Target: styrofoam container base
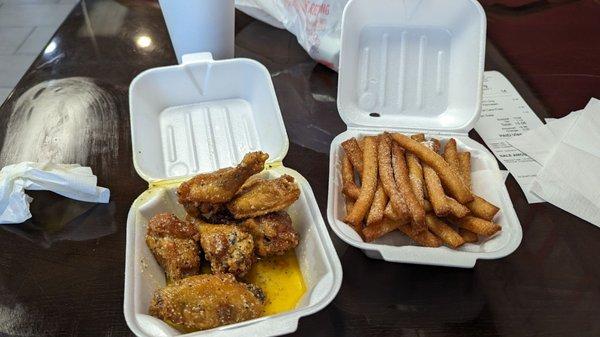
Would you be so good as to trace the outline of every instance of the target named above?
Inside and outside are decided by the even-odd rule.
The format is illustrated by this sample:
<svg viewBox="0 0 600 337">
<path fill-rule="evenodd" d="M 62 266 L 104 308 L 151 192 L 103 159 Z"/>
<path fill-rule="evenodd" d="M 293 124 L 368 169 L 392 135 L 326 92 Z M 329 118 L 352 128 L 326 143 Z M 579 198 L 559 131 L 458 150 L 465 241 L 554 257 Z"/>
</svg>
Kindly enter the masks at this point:
<svg viewBox="0 0 600 337">
<path fill-rule="evenodd" d="M 311 188 L 303 177 L 293 170 L 281 167 L 262 172 L 261 176 L 272 179 L 284 174 L 292 175 L 301 188 L 300 198 L 287 210 L 300 237 L 300 241 L 295 251 L 306 287 L 306 291 L 294 310 L 245 322 L 190 334 L 194 336 L 207 336 L 226 332 L 228 336 L 275 336 L 295 331 L 300 318 L 316 312 L 326 306 L 335 296 L 341 284 L 341 269 L 323 221 L 314 221 L 320 217 Z M 130 328 L 139 336 L 173 336 L 181 334 L 159 319 L 149 315 L 148 310 L 154 291 L 166 285 L 164 271 L 158 264 L 145 242 L 147 223 L 153 215 L 163 212 L 171 212 L 183 219 L 185 215 L 184 209 L 177 201 L 176 190 L 179 184 L 172 184 L 167 186 L 155 188 L 145 192 L 134 203 L 130 211 L 128 219 L 127 277 L 126 286 L 130 291 L 126 292 L 125 304 L 126 308 L 125 315 Z"/>
<path fill-rule="evenodd" d="M 342 221 L 346 214 L 344 196 L 342 192 L 342 185 L 340 160 L 344 152 L 340 145 L 343 141 L 352 137 L 360 138 L 366 135 L 380 134 L 380 131 L 367 131 L 352 130 L 343 133 L 334 139 L 331 146 L 329 194 L 328 205 L 328 219 L 332 229 L 343 241 L 364 251 L 367 256 L 392 262 L 398 262 L 470 268 L 474 266 L 477 259 L 494 259 L 506 256 L 514 251 L 520 244 L 522 237 L 522 230 L 502 178 L 496 161 L 492 154 L 480 144 L 467 137 L 461 136 L 436 133 L 425 134 L 438 139 L 444 144 L 451 137 L 456 139 L 459 151 L 470 151 L 473 175 L 472 187 L 475 193 L 502 209 L 493 220 L 502 227 L 502 231 L 491 237 L 480 237 L 480 241 L 476 243 L 467 243 L 455 250 L 445 246 L 433 248 L 417 246 L 414 242 L 399 231 L 392 232 L 370 243 L 365 242 L 350 226 Z"/>
<path fill-rule="evenodd" d="M 185 216 L 184 208 L 177 203 L 176 190 L 180 183 L 198 173 L 208 172 L 238 164 L 247 152 L 260 150 L 269 154 L 266 170 L 260 175 L 274 179 L 284 174 L 292 175 L 301 188 L 300 198 L 287 209 L 300 236 L 299 246 L 295 250 L 307 291 L 293 310 L 240 323 L 188 334 L 190 336 L 274 336 L 296 331 L 299 318 L 319 311 L 332 301 L 340 288 L 342 277 L 341 265 L 326 228 L 311 188 L 307 181 L 296 172 L 283 166 L 281 162 L 287 153 L 288 140 L 270 75 L 264 66 L 254 60 L 238 59 L 214 61 L 209 53 L 183 55 L 183 64 L 147 70 L 135 78 L 130 87 L 130 106 L 133 154 L 134 165 L 138 174 L 151 184 L 149 189 L 139 196 L 133 204 L 128 215 L 124 301 L 124 313 L 128 326 L 137 336 L 173 336 L 181 334 L 162 321 L 149 315 L 148 310 L 154 291 L 165 285 L 165 275 L 145 243 L 146 228 L 150 218 L 159 212 L 173 212 L 181 218 Z"/>
</svg>

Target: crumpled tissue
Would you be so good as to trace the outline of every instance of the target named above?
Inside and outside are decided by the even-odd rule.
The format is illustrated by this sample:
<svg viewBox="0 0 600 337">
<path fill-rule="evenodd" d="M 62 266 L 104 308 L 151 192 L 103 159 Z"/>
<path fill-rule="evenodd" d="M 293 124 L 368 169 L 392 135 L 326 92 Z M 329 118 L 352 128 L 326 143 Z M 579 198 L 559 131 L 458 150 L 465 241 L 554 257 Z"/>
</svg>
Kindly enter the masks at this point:
<svg viewBox="0 0 600 337">
<path fill-rule="evenodd" d="M 0 224 L 11 224 L 22 223 L 31 217 L 29 206 L 33 199 L 26 194 L 24 190 L 47 190 L 69 198 L 86 202 L 105 203 L 109 201 L 110 193 L 109 189 L 97 186 L 97 178 L 92 172 L 91 167 L 85 167 L 75 164 L 66 164 L 24 162 L 6 166 L 0 171 Z"/>
</svg>

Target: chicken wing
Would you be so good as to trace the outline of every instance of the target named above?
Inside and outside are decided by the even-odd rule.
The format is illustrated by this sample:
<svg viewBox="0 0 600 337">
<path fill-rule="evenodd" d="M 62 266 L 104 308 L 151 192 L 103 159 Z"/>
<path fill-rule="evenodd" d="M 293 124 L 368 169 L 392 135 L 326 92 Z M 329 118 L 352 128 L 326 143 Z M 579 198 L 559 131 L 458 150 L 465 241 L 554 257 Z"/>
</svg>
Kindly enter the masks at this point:
<svg viewBox="0 0 600 337">
<path fill-rule="evenodd" d="M 296 247 L 299 242 L 299 236 L 292 226 L 292 221 L 288 213 L 284 211 L 272 213 L 262 216 L 245 220 L 242 225 L 253 237 L 254 241 L 256 254 L 262 257 L 277 255 L 282 255 L 287 251 Z"/>
<path fill-rule="evenodd" d="M 146 243 L 158 262 L 165 271 L 168 283 L 188 276 L 198 274 L 199 272 L 200 263 L 198 247 L 195 241 L 199 238 L 199 234 L 196 228 L 189 223 L 180 221 L 175 215 L 168 213 L 162 213 L 156 215 L 149 220 L 147 231 L 146 238 Z"/>
<path fill-rule="evenodd" d="M 250 269 L 255 260 L 253 252 L 254 248 L 254 244 L 252 236 L 239 228 L 235 225 L 211 224 L 199 224 L 198 226 L 200 233 L 200 243 L 205 254 L 206 260 L 210 261 L 212 273 L 230 273 L 239 276 L 244 276 Z"/>
<path fill-rule="evenodd" d="M 224 168 L 211 173 L 200 174 L 181 184 L 177 191 L 179 201 L 190 215 L 195 216 L 205 213 L 209 213 L 217 207 L 214 204 L 224 203 L 230 200 L 249 177 L 261 171 L 264 167 L 265 162 L 268 158 L 268 154 L 258 151 L 246 154 L 240 164 L 235 167 Z"/>
<path fill-rule="evenodd" d="M 233 214 L 236 219 L 254 217 L 285 209 L 299 198 L 300 190 L 293 177 L 288 175 L 284 175 L 278 178 L 270 180 L 262 179 L 255 179 L 244 185 L 227 205 L 229 211 Z"/>
<path fill-rule="evenodd" d="M 187 221 L 197 226 L 199 224 L 237 224 L 240 220 L 235 219 L 231 213 L 224 204 L 219 204 L 222 206 L 217 210 L 209 214 L 203 214 L 200 218 L 192 216 L 188 214 L 185 219 Z"/>
<path fill-rule="evenodd" d="M 253 319 L 261 316 L 264 310 L 264 295 L 261 289 L 253 285 L 239 282 L 230 274 L 211 275 L 205 274 L 185 278 L 155 291 L 149 310 L 151 315 L 161 319 L 182 332 L 189 332 L 208 329 Z"/>
</svg>

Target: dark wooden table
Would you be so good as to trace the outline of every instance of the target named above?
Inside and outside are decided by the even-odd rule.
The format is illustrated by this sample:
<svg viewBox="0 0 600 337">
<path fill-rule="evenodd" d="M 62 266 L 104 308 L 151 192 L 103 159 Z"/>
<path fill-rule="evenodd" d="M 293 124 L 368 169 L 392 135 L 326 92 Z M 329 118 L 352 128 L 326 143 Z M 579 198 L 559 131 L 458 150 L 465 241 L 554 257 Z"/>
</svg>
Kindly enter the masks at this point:
<svg viewBox="0 0 600 337">
<path fill-rule="evenodd" d="M 0 226 L 0 336 L 131 336 L 122 315 L 126 215 L 131 203 L 148 185 L 135 173 L 132 163 L 127 94 L 130 81 L 143 70 L 176 62 L 159 8 L 153 1 L 88 0 L 75 8 L 51 41 L 54 45 L 40 55 L 0 110 L 2 149 L 2 166 L 18 160 L 72 160 L 75 156 L 98 175 L 100 185 L 111 188 L 111 203 L 99 205 L 76 202 L 45 192 L 33 192 L 32 219 L 21 225 Z M 369 259 L 359 250 L 347 246 L 331 234 L 345 271 L 342 287 L 337 297 L 325 310 L 301 320 L 296 336 L 460 336 L 600 336 L 600 230 L 548 203 L 529 205 L 514 179 L 509 177 L 507 185 L 525 234 L 520 248 L 513 255 L 496 261 L 481 261 L 471 270 L 387 263 Z M 486 68 L 504 73 L 541 117 L 559 117 L 584 106 L 591 96 L 600 97 L 600 3 L 596 0 L 569 1 L 483 0 L 488 17 L 488 37 Z M 336 110 L 337 73 L 312 61 L 289 34 L 240 14 L 237 18 L 236 56 L 255 58 L 267 66 L 272 75 L 290 140 L 290 149 L 284 163 L 309 178 L 322 212 L 326 210 L 328 155 L 330 140 L 346 128 Z M 73 128 L 68 118 L 83 118 L 83 125 L 92 124 L 92 131 Z M 82 87 L 96 95 L 59 95 L 76 91 Z M 151 38 L 151 44 L 135 43 L 141 35 Z"/>
</svg>

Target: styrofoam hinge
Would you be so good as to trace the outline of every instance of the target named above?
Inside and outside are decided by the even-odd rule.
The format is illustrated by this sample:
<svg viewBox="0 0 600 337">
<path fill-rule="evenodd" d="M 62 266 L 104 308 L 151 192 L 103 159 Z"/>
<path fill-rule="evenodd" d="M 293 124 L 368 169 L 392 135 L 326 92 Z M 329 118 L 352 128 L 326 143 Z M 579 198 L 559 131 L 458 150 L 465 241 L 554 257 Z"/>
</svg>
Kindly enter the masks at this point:
<svg viewBox="0 0 600 337">
<path fill-rule="evenodd" d="M 362 126 L 348 126 L 348 130 L 370 132 L 374 133 L 387 131 L 390 132 L 399 132 L 409 134 L 424 133 L 428 135 L 437 135 L 461 137 L 468 137 L 468 132 L 458 131 L 436 130 L 427 130 L 416 128 L 387 127 L 383 129 L 380 127 L 375 127 L 371 128 Z"/>
<path fill-rule="evenodd" d="M 283 166 L 283 162 L 280 160 L 278 161 L 266 163 L 265 168 L 265 170 L 276 168 L 282 167 Z"/>
<path fill-rule="evenodd" d="M 149 185 L 148 189 L 150 189 L 175 185 L 178 185 L 189 179 L 194 176 L 190 176 L 186 177 L 180 177 L 169 179 L 164 179 L 149 181 Z M 264 169 L 266 170 L 283 167 L 283 162 L 281 160 L 273 162 L 266 163 Z"/>
<path fill-rule="evenodd" d="M 189 177 L 185 178 L 186 177 L 177 177 L 179 178 L 167 179 L 163 179 L 159 180 L 149 181 L 149 185 L 148 189 L 151 189 L 159 187 L 164 187 L 174 185 L 178 185 L 185 181 L 189 179 Z"/>
</svg>

